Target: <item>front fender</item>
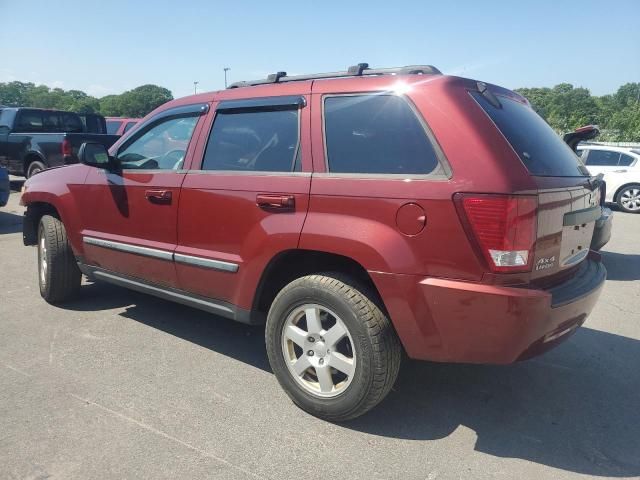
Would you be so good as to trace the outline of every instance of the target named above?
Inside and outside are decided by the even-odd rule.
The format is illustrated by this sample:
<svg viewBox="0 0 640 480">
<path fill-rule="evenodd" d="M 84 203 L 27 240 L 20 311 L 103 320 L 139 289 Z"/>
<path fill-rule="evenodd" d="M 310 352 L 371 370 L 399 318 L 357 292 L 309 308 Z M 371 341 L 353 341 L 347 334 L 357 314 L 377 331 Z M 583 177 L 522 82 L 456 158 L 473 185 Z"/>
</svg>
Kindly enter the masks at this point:
<svg viewBox="0 0 640 480">
<path fill-rule="evenodd" d="M 80 234 L 82 218 L 79 206 L 81 201 L 80 194 L 88 172 L 88 167 L 81 165 L 74 165 L 63 168 L 43 171 L 32 177 L 25 182 L 20 203 L 27 207 L 27 211 L 33 210 L 32 217 L 27 216 L 30 222 L 35 223 L 36 228 L 41 216 L 49 211 L 48 206 L 53 208 L 64 225 L 74 254 L 78 256 L 83 254 L 83 246 Z M 29 227 L 25 225 L 24 234 L 27 236 Z"/>
</svg>

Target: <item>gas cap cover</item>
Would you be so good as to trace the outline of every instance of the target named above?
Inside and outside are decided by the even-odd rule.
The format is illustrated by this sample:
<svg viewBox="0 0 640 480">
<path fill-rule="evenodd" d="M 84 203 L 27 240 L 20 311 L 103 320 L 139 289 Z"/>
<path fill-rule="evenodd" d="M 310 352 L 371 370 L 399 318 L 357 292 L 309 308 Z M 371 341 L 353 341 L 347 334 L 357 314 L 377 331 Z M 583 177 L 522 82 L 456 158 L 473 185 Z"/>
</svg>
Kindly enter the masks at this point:
<svg viewBox="0 0 640 480">
<path fill-rule="evenodd" d="M 424 228 L 426 224 L 426 213 L 422 207 L 415 203 L 408 203 L 401 206 L 398 210 L 396 216 L 396 223 L 398 228 L 403 234 L 411 236 L 419 234 Z"/>
</svg>

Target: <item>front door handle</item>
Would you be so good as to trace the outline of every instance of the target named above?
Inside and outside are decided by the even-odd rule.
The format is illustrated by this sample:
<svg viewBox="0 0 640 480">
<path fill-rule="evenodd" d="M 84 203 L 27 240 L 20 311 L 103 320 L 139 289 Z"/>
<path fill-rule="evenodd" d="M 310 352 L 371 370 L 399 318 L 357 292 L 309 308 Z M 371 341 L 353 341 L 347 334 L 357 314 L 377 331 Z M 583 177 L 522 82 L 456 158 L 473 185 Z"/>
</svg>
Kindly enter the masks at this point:
<svg viewBox="0 0 640 480">
<path fill-rule="evenodd" d="M 261 208 L 268 209 L 289 210 L 293 210 L 295 207 L 295 196 L 287 194 L 258 194 L 256 197 L 256 204 Z"/>
<path fill-rule="evenodd" d="M 152 203 L 161 204 L 170 204 L 172 200 L 172 190 L 146 190 L 145 195 L 146 199 Z"/>
</svg>

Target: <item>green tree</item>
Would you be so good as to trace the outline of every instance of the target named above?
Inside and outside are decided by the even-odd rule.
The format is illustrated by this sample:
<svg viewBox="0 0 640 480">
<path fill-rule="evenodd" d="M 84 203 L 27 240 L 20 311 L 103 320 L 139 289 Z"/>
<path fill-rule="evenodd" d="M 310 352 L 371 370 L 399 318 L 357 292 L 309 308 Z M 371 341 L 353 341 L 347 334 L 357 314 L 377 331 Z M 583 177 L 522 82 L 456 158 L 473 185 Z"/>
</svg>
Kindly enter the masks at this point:
<svg viewBox="0 0 640 480">
<path fill-rule="evenodd" d="M 99 99 L 99 110 L 102 115 L 109 116 L 122 116 L 121 95 L 108 95 Z"/>
<path fill-rule="evenodd" d="M 174 98 L 168 89 L 154 85 L 148 84 L 123 93 L 120 97 L 121 115 L 132 117 L 142 117 L 166 102 Z"/>
</svg>

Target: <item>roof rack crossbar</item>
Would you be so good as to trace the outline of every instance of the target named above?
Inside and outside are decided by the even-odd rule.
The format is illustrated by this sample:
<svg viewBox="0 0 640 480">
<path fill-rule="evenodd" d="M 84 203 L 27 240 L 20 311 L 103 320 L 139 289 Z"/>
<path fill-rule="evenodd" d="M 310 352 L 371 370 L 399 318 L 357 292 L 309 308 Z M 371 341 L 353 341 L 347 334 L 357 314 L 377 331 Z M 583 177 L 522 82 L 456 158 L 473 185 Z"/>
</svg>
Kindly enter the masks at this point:
<svg viewBox="0 0 640 480">
<path fill-rule="evenodd" d="M 392 75 L 419 74 L 430 74 L 439 75 L 443 73 L 432 65 L 412 65 L 399 67 L 371 69 L 367 63 L 360 63 L 350 67 L 345 71 L 320 73 L 314 74 L 289 76 L 283 71 L 268 75 L 267 79 L 247 81 L 242 81 L 231 84 L 228 88 L 235 88 L 260 85 L 267 84 L 322 79 L 361 76 Z"/>
</svg>

